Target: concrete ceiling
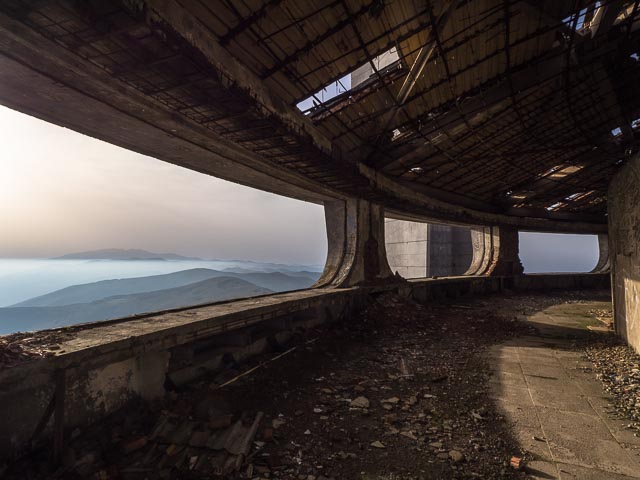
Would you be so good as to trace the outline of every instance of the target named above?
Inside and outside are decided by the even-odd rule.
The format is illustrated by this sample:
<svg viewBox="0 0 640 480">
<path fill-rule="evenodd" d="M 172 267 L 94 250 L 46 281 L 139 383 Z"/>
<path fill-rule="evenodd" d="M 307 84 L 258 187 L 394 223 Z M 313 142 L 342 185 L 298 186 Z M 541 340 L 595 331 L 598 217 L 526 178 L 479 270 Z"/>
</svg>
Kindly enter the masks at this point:
<svg viewBox="0 0 640 480">
<path fill-rule="evenodd" d="M 640 79 L 640 11 L 637 1 L 527 1 L 493 0 L 389 2 L 341 0 L 322 2 L 283 0 L 234 2 L 193 0 L 91 0 L 87 2 L 7 0 L 0 3 L 0 103 L 115 144 L 183 166 L 262 189 L 312 201 L 357 196 L 381 203 L 396 216 L 471 224 L 506 224 L 531 230 L 589 232 L 606 232 L 606 191 L 611 176 L 640 147 Z M 363 82 L 328 100 L 322 90 L 357 69 Z M 382 67 L 377 57 L 394 47 L 400 59 Z M 314 106 L 304 114 L 296 108 L 298 102 L 311 97 Z"/>
</svg>

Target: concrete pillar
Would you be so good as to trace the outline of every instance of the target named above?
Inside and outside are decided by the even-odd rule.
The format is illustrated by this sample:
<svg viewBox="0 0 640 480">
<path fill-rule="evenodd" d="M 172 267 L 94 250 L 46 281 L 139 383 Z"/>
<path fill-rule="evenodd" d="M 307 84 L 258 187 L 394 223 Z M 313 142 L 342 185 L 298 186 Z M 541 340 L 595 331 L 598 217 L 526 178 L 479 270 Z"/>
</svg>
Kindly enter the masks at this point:
<svg viewBox="0 0 640 480">
<path fill-rule="evenodd" d="M 517 228 L 509 227 L 493 227 L 481 227 L 473 228 L 471 233 L 472 237 L 473 256 L 470 268 L 466 271 L 465 275 L 479 275 L 504 276 L 519 275 L 523 273 L 523 267 L 519 258 L 519 241 Z"/>
<path fill-rule="evenodd" d="M 609 241 L 608 235 L 604 234 L 599 234 L 598 237 L 599 254 L 599 258 L 598 262 L 594 268 L 590 273 L 606 273 L 610 271 Z"/>
<path fill-rule="evenodd" d="M 428 236 L 429 224 L 395 219 L 386 218 L 385 221 L 385 239 L 388 262 L 392 271 L 398 273 L 406 278 L 423 278 L 428 276 L 427 268 L 429 247 L 428 242 Z"/>
<path fill-rule="evenodd" d="M 468 268 L 472 258 L 472 249 L 470 229 L 467 227 L 461 227 L 449 225 L 435 224 L 429 224 L 428 232 L 427 277 L 433 277 L 452 276 L 463 275 Z"/>
<path fill-rule="evenodd" d="M 620 169 L 610 183 L 607 196 L 608 203 L 609 245 L 612 285 L 614 320 L 615 331 L 625 339 L 633 347 L 640 352 L 640 156 L 636 156 Z"/>
<path fill-rule="evenodd" d="M 449 225 L 415 222 L 386 218 L 385 223 L 385 237 L 388 260 L 392 270 L 407 278 L 440 277 L 462 275 L 469 267 L 472 256 L 471 236 L 469 227 L 461 227 Z"/>
<path fill-rule="evenodd" d="M 323 273 L 315 286 L 320 287 L 330 286 L 335 287 L 346 287 L 358 285 L 380 283 L 395 278 L 388 264 L 385 247 L 384 224 L 384 215 L 382 207 L 364 200 L 351 199 L 344 201 L 335 201 L 325 202 L 325 214 L 328 242 L 328 251 L 326 263 Z"/>
</svg>

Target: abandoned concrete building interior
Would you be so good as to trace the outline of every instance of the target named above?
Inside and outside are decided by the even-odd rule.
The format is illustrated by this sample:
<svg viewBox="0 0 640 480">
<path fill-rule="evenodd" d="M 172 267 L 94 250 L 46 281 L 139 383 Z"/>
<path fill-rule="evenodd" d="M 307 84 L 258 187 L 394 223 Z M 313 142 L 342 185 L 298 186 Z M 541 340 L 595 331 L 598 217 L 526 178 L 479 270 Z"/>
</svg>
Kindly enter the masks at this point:
<svg viewBox="0 0 640 480">
<path fill-rule="evenodd" d="M 0 475 L 9 478 L 173 479 L 208 478 L 299 479 L 432 479 L 475 478 L 640 479 L 640 207 L 640 1 L 634 0 L 4 0 L 0 1 L 0 103 L 9 108 L 175 165 L 274 193 L 324 205 L 328 244 L 326 264 L 319 281 L 310 289 L 0 337 Z M 600 258 L 590 273 L 524 274 L 519 255 L 519 232 L 547 232 L 597 235 Z"/>
</svg>

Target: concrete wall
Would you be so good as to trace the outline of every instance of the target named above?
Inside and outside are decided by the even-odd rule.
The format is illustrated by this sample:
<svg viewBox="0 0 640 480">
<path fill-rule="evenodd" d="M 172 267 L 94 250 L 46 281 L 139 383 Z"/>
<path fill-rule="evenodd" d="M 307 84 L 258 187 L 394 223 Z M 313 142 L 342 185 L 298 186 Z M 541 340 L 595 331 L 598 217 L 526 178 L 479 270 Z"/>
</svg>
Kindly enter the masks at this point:
<svg viewBox="0 0 640 480">
<path fill-rule="evenodd" d="M 368 291 L 331 291 L 315 294 L 310 299 L 308 290 L 223 303 L 215 305 L 141 316 L 137 318 L 94 323 L 60 329 L 60 334 L 68 340 L 60 344 L 64 353 L 0 370 L 0 468 L 5 461 L 28 452 L 31 444 L 48 448 L 51 444 L 55 414 L 49 418 L 43 431 L 34 435 L 56 393 L 56 380 L 63 371 L 65 376 L 63 416 L 66 434 L 94 423 L 138 398 L 149 401 L 164 397 L 167 385 L 180 386 L 226 366 L 225 359 L 239 362 L 288 342 L 293 335 L 321 324 L 339 319 L 361 309 L 368 295 Z M 145 328 L 146 322 L 159 323 L 164 318 L 184 314 L 183 319 L 174 323 L 174 327 L 150 333 L 151 328 Z M 197 313 L 209 309 L 209 319 L 190 321 Z M 196 333 L 209 331 L 208 324 L 217 325 L 215 333 Z M 245 308 L 233 313 L 233 305 L 246 304 Z M 119 332 L 125 333 L 130 341 L 121 341 Z"/>
<path fill-rule="evenodd" d="M 619 171 L 610 184 L 608 193 L 609 243 L 609 249 L 611 268 L 615 326 L 617 333 L 622 337 L 640 353 L 640 157 L 636 156 Z"/>
<path fill-rule="evenodd" d="M 412 222 L 387 218 L 385 221 L 385 238 L 388 262 L 393 272 L 398 272 L 403 278 L 422 278 L 427 276 L 427 252 L 428 224 L 424 223 Z"/>
<path fill-rule="evenodd" d="M 473 255 L 470 228 L 436 224 L 431 224 L 391 219 L 385 219 L 385 237 L 388 262 L 393 272 L 397 272 L 405 278 L 416 278 L 452 276 L 462 275 L 469 267 Z"/>
</svg>

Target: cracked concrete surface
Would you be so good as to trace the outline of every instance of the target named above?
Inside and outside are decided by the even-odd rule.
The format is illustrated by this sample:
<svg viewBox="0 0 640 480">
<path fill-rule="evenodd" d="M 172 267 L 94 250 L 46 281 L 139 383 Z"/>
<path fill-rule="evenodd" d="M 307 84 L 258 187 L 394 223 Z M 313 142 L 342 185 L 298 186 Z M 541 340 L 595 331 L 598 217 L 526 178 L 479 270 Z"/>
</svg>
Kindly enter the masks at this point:
<svg viewBox="0 0 640 480">
<path fill-rule="evenodd" d="M 592 364 L 584 359 L 583 351 L 578 346 L 580 340 L 594 334 L 587 329 L 588 310 L 602 305 L 598 302 L 584 302 L 576 304 L 555 305 L 521 318 L 538 328 L 538 334 L 513 339 L 506 343 L 492 347 L 490 356 L 493 373 L 491 395 L 506 418 L 512 425 L 514 434 L 523 448 L 535 458 L 527 463 L 527 471 L 535 479 L 585 479 L 590 480 L 640 478 L 640 439 L 625 427 L 625 422 L 608 414 L 612 400 L 591 371 Z"/>
</svg>

